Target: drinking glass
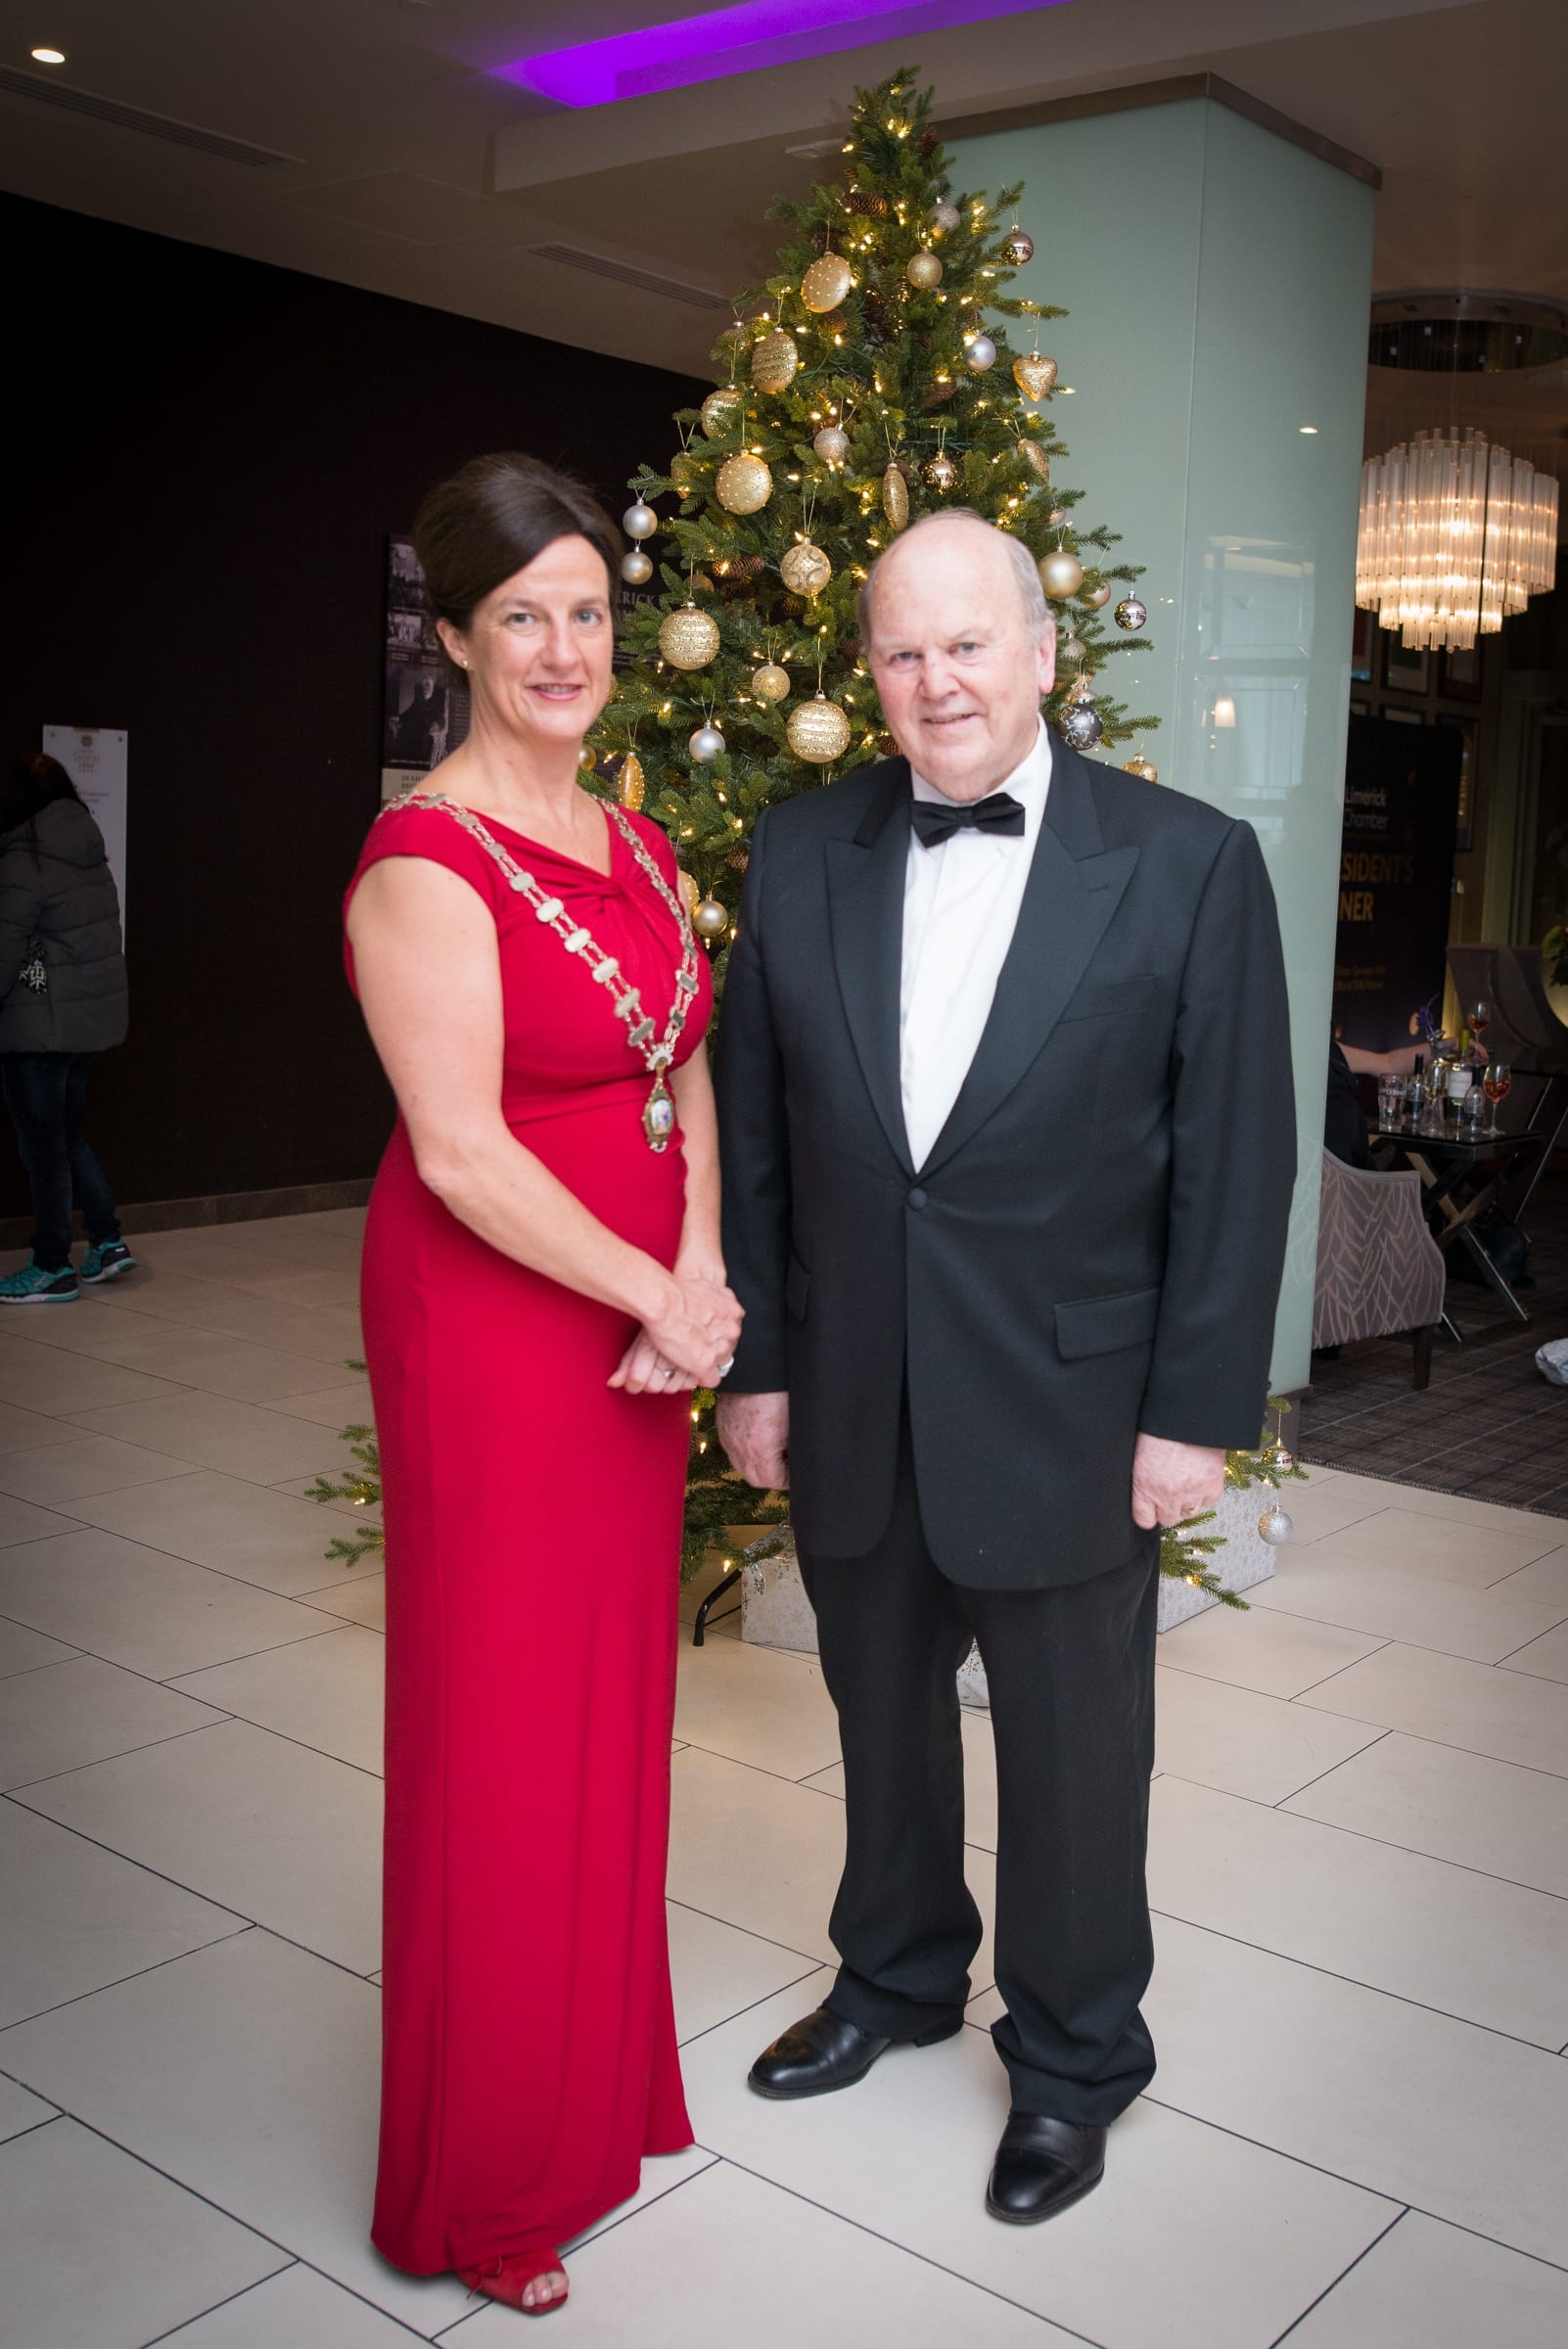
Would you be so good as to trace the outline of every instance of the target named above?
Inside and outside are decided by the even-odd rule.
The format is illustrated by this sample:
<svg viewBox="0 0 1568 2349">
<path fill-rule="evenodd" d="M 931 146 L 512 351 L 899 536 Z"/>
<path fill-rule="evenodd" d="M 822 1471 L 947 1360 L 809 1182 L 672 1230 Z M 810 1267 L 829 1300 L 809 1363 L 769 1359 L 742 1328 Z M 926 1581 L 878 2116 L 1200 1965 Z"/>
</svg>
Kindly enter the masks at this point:
<svg viewBox="0 0 1568 2349">
<path fill-rule="evenodd" d="M 1378 1084 L 1379 1124 L 1386 1128 L 1395 1127 L 1400 1123 L 1405 1103 L 1405 1080 L 1399 1073 L 1391 1072 L 1380 1076 Z"/>
<path fill-rule="evenodd" d="M 1466 1064 L 1461 1062 L 1449 1065 L 1446 1074 L 1446 1087 L 1447 1097 L 1456 1121 L 1462 1117 L 1465 1099 L 1472 1087 L 1472 1072 Z"/>
<path fill-rule="evenodd" d="M 1465 1007 L 1464 1020 L 1476 1040 L 1483 1038 L 1492 1019 L 1492 1007 L 1489 999 L 1482 997 L 1473 1000 Z"/>
<path fill-rule="evenodd" d="M 1497 1123 L 1496 1114 L 1498 1106 L 1506 1098 L 1511 1087 L 1511 1066 L 1500 1061 L 1488 1064 L 1482 1079 L 1482 1089 L 1488 1102 L 1492 1105 L 1493 1121 L 1486 1130 L 1489 1138 L 1498 1136 L 1501 1130 Z"/>
</svg>

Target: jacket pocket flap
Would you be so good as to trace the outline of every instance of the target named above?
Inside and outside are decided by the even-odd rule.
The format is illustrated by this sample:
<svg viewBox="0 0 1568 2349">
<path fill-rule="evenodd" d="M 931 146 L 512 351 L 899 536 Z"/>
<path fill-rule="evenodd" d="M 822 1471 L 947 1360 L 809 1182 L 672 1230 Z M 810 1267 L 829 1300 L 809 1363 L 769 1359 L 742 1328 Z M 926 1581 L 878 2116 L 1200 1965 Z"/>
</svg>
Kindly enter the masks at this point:
<svg viewBox="0 0 1568 2349">
<path fill-rule="evenodd" d="M 1054 1310 L 1056 1345 L 1064 1359 L 1078 1359 L 1148 1343 L 1155 1333 L 1162 1293 L 1158 1286 L 1117 1296 L 1086 1299 L 1058 1304 Z"/>
<path fill-rule="evenodd" d="M 795 1319 L 805 1319 L 811 1275 L 793 1251 L 789 1259 L 784 1289 L 786 1308 Z"/>
</svg>

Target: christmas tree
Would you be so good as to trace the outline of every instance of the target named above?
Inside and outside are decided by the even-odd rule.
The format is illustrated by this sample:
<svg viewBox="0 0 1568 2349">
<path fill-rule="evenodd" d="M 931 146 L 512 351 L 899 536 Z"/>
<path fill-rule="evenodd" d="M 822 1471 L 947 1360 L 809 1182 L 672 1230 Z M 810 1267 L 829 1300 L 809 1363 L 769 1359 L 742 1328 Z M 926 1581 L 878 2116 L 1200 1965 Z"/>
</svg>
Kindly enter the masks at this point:
<svg viewBox="0 0 1568 2349">
<path fill-rule="evenodd" d="M 1013 299 L 1005 290 L 1035 248 L 1015 213 L 1023 193 L 954 194 L 947 160 L 929 122 L 932 96 L 905 71 L 855 97 L 840 183 L 773 207 L 789 234 L 765 287 L 746 293 L 714 356 L 725 378 L 700 407 L 676 415 L 681 445 L 665 474 L 645 466 L 633 480 L 624 578 L 636 588 L 653 580 L 657 542 L 663 592 L 640 599 L 623 631 L 628 664 L 588 744 L 605 784 L 667 826 L 688 877 L 699 933 L 719 947 L 737 907 L 750 829 L 762 806 L 893 752 L 860 642 L 855 597 L 877 553 L 915 517 L 945 506 L 965 505 L 1017 535 L 1037 558 L 1058 619 L 1058 682 L 1046 714 L 1079 749 L 1115 746 L 1158 722 L 1127 714 L 1101 671 L 1146 622 L 1134 566 L 1115 562 L 1116 532 L 1080 517 L 1052 409 L 1057 365 L 1040 346 L 1040 329 L 1065 311 Z M 1018 351 L 1007 338 L 1011 319 L 1028 339 Z"/>
</svg>

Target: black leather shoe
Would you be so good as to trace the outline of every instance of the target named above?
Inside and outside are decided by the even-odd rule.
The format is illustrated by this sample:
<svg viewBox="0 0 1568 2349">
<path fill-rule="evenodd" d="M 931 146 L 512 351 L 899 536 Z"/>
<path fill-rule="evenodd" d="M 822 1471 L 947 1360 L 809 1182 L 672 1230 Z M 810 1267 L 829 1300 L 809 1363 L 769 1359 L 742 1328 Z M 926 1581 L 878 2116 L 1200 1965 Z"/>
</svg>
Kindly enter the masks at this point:
<svg viewBox="0 0 1568 2349">
<path fill-rule="evenodd" d="M 747 2078 L 753 2092 L 772 2099 L 788 2099 L 825 2094 L 859 2082 L 895 2040 L 867 2033 L 825 2007 L 820 2007 L 782 2034 L 755 2062 Z M 962 2027 L 962 2015 L 913 2039 L 911 2044 L 924 2047 L 952 2036 Z"/>
<path fill-rule="evenodd" d="M 1091 2190 L 1103 2178 L 1106 2128 L 1013 2112 L 1002 2135 L 987 2193 L 987 2209 L 994 2219 L 1021 2225 L 1039 2223 L 1057 2214 Z"/>
</svg>

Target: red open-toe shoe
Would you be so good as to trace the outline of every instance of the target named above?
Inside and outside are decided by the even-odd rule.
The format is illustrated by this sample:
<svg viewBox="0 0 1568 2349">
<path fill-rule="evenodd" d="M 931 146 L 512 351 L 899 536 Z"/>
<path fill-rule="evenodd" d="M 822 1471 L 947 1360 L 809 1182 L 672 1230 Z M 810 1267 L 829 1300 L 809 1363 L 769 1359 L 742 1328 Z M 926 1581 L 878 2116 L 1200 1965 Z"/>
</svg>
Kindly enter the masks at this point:
<svg viewBox="0 0 1568 2349">
<path fill-rule="evenodd" d="M 554 2272 L 565 2273 L 556 2245 L 541 2237 L 480 2266 L 457 2269 L 457 2275 L 473 2293 L 481 2294 L 531 2316 L 546 2314 L 567 2304 L 568 2288 L 564 2281 L 556 2295 L 530 2304 L 522 2297 L 528 2285 Z"/>
</svg>

